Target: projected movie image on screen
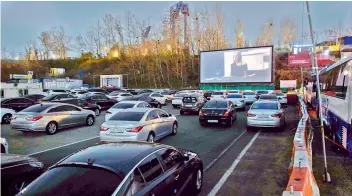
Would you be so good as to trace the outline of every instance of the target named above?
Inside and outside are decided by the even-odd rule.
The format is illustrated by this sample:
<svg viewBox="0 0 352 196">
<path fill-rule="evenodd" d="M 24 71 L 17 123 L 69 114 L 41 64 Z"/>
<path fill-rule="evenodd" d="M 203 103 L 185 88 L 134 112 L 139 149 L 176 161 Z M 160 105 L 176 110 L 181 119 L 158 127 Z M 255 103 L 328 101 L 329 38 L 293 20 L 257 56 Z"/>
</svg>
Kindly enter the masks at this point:
<svg viewBox="0 0 352 196">
<path fill-rule="evenodd" d="M 272 47 L 261 47 L 259 48 L 249 48 L 218 51 L 201 52 L 200 73 L 200 83 L 242 83 L 265 82 L 272 82 Z"/>
</svg>

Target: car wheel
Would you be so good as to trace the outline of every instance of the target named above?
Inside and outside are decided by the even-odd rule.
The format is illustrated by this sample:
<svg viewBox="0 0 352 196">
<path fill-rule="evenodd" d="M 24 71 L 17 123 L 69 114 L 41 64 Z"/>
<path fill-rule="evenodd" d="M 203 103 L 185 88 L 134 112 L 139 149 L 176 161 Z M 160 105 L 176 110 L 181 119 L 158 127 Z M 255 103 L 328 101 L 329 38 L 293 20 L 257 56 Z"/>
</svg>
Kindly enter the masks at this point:
<svg viewBox="0 0 352 196">
<path fill-rule="evenodd" d="M 2 122 L 5 124 L 9 124 L 10 123 L 12 114 L 5 114 L 2 118 Z"/>
<path fill-rule="evenodd" d="M 21 191 L 32 181 L 25 177 L 20 177 L 18 178 L 17 178 L 12 182 L 8 188 L 8 191 L 9 195 L 15 195 L 19 193 Z"/>
<path fill-rule="evenodd" d="M 176 122 L 174 122 L 172 129 L 172 135 L 176 135 L 178 130 L 178 126 Z"/>
<path fill-rule="evenodd" d="M 173 108 L 177 108 L 177 105 L 173 104 L 172 103 Z"/>
<path fill-rule="evenodd" d="M 97 108 L 98 109 L 94 109 L 96 110 L 94 111 L 96 116 L 99 116 L 101 111 Z"/>
<path fill-rule="evenodd" d="M 94 123 L 94 117 L 91 115 L 89 115 L 86 120 L 86 125 L 88 126 L 92 126 Z"/>
<path fill-rule="evenodd" d="M 46 127 L 46 133 L 49 135 L 55 134 L 57 132 L 58 126 L 56 122 L 49 122 L 47 126 Z"/>
<path fill-rule="evenodd" d="M 193 173 L 192 184 L 191 189 L 192 187 L 191 193 L 192 191 L 195 195 L 196 194 L 200 193 L 202 188 L 203 182 L 203 173 L 200 167 L 198 170 L 197 168 L 197 171 Z"/>
<path fill-rule="evenodd" d="M 155 137 L 153 133 L 149 133 L 147 140 L 147 142 L 154 143 L 154 139 Z"/>
<path fill-rule="evenodd" d="M 180 110 L 180 115 L 184 115 L 184 111 Z"/>
</svg>

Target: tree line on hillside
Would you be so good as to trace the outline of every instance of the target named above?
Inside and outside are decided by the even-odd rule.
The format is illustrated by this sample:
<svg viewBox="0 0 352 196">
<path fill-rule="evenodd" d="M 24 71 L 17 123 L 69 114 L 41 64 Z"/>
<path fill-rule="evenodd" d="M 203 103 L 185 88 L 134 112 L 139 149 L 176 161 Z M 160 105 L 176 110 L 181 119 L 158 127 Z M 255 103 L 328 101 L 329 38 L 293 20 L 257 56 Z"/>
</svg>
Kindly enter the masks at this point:
<svg viewBox="0 0 352 196">
<path fill-rule="evenodd" d="M 290 45 L 297 37 L 295 25 L 288 17 L 276 23 L 272 18 L 260 27 L 260 33 L 255 41 L 248 40 L 243 32 L 246 27 L 240 18 L 233 20 L 237 23 L 234 32 L 236 42 L 235 46 L 231 46 L 225 35 L 224 18 L 221 7 L 217 5 L 214 9 L 201 11 L 193 10 L 187 18 L 187 35 L 185 40 L 184 31 L 184 16 L 180 15 L 172 20 L 168 14 L 163 16 L 159 24 L 155 24 L 148 28 L 149 24 L 144 20 L 137 19 L 135 15 L 128 11 L 123 17 L 106 14 L 93 25 L 83 34 L 75 36 L 68 35 L 63 27 L 55 27 L 44 31 L 37 37 L 26 44 L 25 51 L 17 61 L 3 59 L 16 59 L 16 53 L 7 51 L 6 48 L 2 48 L 2 81 L 8 80 L 11 73 L 25 73 L 29 70 L 34 71 L 38 77 L 47 77 L 49 73 L 49 68 L 66 68 L 66 77 L 77 77 L 78 72 L 85 72 L 83 79 L 85 83 L 93 84 L 96 75 L 107 74 L 128 74 L 129 85 L 136 87 L 183 87 L 197 84 L 198 80 L 199 60 L 199 51 L 214 50 L 255 46 L 275 45 L 277 51 L 288 51 Z M 286 59 L 282 55 L 275 60 L 275 66 L 276 76 L 289 77 L 295 77 L 298 74 L 280 73 L 281 68 L 285 66 Z M 80 54 L 80 58 L 69 58 L 69 52 L 75 52 Z M 338 28 L 334 28 L 334 33 L 342 33 L 343 27 L 339 24 Z M 274 43 L 276 36 L 278 41 Z M 277 28 L 279 33 L 275 34 Z M 320 36 L 317 32 L 315 36 Z"/>
</svg>

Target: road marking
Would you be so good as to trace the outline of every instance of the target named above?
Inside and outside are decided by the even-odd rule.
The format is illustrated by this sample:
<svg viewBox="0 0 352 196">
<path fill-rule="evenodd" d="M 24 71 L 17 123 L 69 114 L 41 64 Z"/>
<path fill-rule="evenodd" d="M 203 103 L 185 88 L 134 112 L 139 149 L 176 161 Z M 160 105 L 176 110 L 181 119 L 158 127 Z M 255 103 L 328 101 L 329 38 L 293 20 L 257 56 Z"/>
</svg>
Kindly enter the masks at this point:
<svg viewBox="0 0 352 196">
<path fill-rule="evenodd" d="M 247 130 L 246 130 L 240 134 L 233 142 L 218 155 L 214 160 L 205 167 L 204 172 L 205 172 L 211 167 L 212 167 L 215 162 L 222 157 L 225 152 L 227 152 L 227 150 L 231 148 L 239 139 L 241 137 L 242 137 L 243 134 L 247 132 Z"/>
<path fill-rule="evenodd" d="M 224 174 L 217 184 L 216 184 L 212 190 L 208 195 L 209 196 L 215 196 L 231 174 L 232 173 L 247 151 L 251 146 L 259 135 L 260 133 L 260 131 L 256 133 L 250 141 L 241 152 L 235 160 L 230 167 Z"/>
<path fill-rule="evenodd" d="M 57 149 L 71 145 L 86 141 L 98 138 L 101 136 L 97 136 L 95 137 L 90 138 L 83 140 L 82 140 L 75 142 L 71 143 L 56 147 L 41 151 L 29 154 L 26 156 L 31 156 L 45 152 Z"/>
</svg>

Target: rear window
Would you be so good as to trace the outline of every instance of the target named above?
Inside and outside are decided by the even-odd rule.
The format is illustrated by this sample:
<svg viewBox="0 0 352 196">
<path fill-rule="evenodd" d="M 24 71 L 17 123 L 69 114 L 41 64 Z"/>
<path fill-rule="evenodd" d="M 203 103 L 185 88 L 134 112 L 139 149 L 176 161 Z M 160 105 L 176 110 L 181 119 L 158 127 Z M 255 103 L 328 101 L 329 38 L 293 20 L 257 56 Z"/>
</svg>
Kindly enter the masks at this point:
<svg viewBox="0 0 352 196">
<path fill-rule="evenodd" d="M 277 100 L 277 97 L 275 96 L 262 96 L 264 95 L 260 96 L 260 99 L 269 100 Z"/>
<path fill-rule="evenodd" d="M 238 91 L 229 91 L 229 93 L 238 93 Z"/>
<path fill-rule="evenodd" d="M 267 94 L 269 92 L 267 91 L 257 91 L 257 93 L 263 94 Z"/>
<path fill-rule="evenodd" d="M 183 102 L 188 103 L 196 103 L 197 101 L 198 100 L 194 97 L 184 97 L 183 100 Z"/>
<path fill-rule="evenodd" d="M 118 103 L 114 105 L 113 104 L 112 108 L 122 109 L 131 108 L 136 104 L 132 103 Z"/>
<path fill-rule="evenodd" d="M 57 96 L 58 95 L 52 95 L 44 97 L 43 96 L 42 100 L 50 100 Z"/>
<path fill-rule="evenodd" d="M 210 101 L 212 102 L 207 102 L 204 106 L 203 108 L 227 108 L 227 102 L 223 101 L 219 102 L 221 101 Z"/>
<path fill-rule="evenodd" d="M 243 92 L 243 95 L 255 95 L 255 93 L 253 92 Z"/>
<path fill-rule="evenodd" d="M 140 121 L 143 116 L 144 116 L 145 112 L 118 112 L 118 113 L 114 115 L 114 116 L 110 118 L 110 120 L 123 121 Z"/>
<path fill-rule="evenodd" d="M 223 92 L 213 92 L 212 95 L 223 95 L 225 93 Z"/>
<path fill-rule="evenodd" d="M 77 92 L 77 94 L 84 94 L 88 92 L 85 91 L 80 91 L 82 92 Z"/>
<path fill-rule="evenodd" d="M 279 96 L 284 96 L 284 94 L 282 93 L 273 93 L 274 95 Z"/>
<path fill-rule="evenodd" d="M 230 94 L 226 97 L 229 98 L 242 98 L 242 95 Z"/>
<path fill-rule="evenodd" d="M 169 95 L 169 92 L 161 92 L 162 95 Z"/>
<path fill-rule="evenodd" d="M 117 175 L 113 173 L 99 168 L 99 169 L 83 167 L 57 167 L 59 168 L 54 168 L 46 172 L 34 181 L 29 185 L 24 190 L 22 195 L 50 196 L 73 195 L 86 196 L 97 195 L 95 196 L 111 195 L 119 185 L 121 183 L 121 179 Z"/>
<path fill-rule="evenodd" d="M 51 106 L 53 105 L 47 104 L 37 104 L 32 106 L 31 106 L 21 111 L 22 112 L 34 112 L 39 113 L 45 110 Z"/>
<path fill-rule="evenodd" d="M 51 90 L 54 92 L 61 92 L 65 93 L 67 91 L 63 90 Z"/>
<path fill-rule="evenodd" d="M 272 110 L 276 110 L 278 109 L 278 105 L 275 103 L 262 103 L 256 102 L 252 105 L 251 109 L 265 109 Z"/>
</svg>

